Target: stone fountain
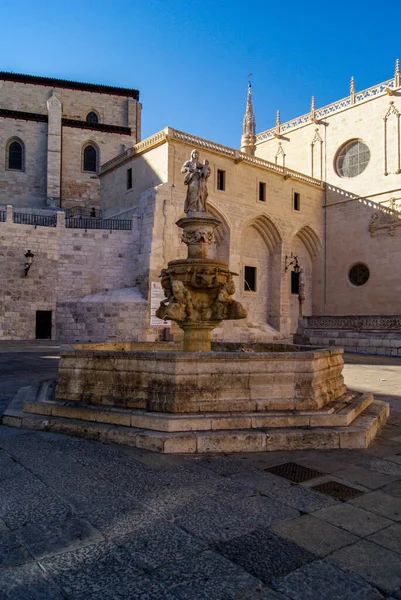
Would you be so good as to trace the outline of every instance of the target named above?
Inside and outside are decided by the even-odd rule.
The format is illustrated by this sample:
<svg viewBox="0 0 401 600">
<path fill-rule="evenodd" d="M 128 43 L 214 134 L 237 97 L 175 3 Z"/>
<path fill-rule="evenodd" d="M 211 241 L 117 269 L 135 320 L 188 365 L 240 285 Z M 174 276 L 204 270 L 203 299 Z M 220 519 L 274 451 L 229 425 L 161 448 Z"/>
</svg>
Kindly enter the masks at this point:
<svg viewBox="0 0 401 600">
<path fill-rule="evenodd" d="M 228 264 L 208 257 L 210 245 L 214 243 L 214 231 L 222 222 L 207 213 L 207 180 L 210 175 L 209 163 L 206 159 L 203 164 L 199 162 L 199 154 L 196 149 L 191 152 L 191 160 L 185 162 L 181 170 L 185 175 L 184 182 L 187 188 L 184 210 L 187 216 L 178 221 L 177 225 L 183 229 L 182 240 L 188 247 L 188 257 L 184 260 L 175 260 L 168 263 L 168 268 L 161 271 L 161 283 L 166 297 L 156 313 L 157 318 L 176 321 L 184 333 L 184 352 L 211 352 L 211 331 L 225 319 L 241 319 L 247 317 L 247 313 L 240 303 L 231 298 L 235 291 L 233 276 L 238 274 L 230 272 Z"/>
<path fill-rule="evenodd" d="M 200 163 L 198 150 L 192 150 L 191 159 L 182 166 L 187 190 L 184 211 L 186 216 L 176 223 L 183 230 L 182 239 L 188 247 L 188 257 L 183 260 L 172 260 L 160 274 L 165 297 L 156 313 L 159 318 L 174 320 L 184 331 L 183 346 L 172 343 L 134 343 L 76 344 L 62 348 L 58 382 L 45 382 L 38 388 L 22 389 L 3 416 L 3 424 L 61 432 L 168 453 L 246 452 L 299 449 L 363 448 L 368 446 L 389 415 L 389 404 L 374 400 L 372 394 L 351 392 L 343 385 L 343 349 L 277 344 L 211 343 L 211 331 L 225 319 L 243 319 L 247 312 L 234 298 L 234 275 L 226 263 L 207 257 L 219 222 L 207 213 L 207 180 L 210 174 L 209 162 Z"/>
</svg>

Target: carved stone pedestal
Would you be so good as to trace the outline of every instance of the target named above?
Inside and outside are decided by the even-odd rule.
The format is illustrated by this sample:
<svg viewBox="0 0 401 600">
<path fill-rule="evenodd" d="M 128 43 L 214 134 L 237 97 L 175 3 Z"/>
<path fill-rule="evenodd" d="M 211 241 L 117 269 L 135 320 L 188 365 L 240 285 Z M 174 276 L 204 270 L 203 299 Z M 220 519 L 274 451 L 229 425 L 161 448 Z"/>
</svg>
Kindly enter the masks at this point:
<svg viewBox="0 0 401 600">
<path fill-rule="evenodd" d="M 210 321 L 208 322 L 201 322 L 195 323 L 187 322 L 181 324 L 181 327 L 184 331 L 184 352 L 211 352 L 211 332 L 221 321 Z"/>
</svg>

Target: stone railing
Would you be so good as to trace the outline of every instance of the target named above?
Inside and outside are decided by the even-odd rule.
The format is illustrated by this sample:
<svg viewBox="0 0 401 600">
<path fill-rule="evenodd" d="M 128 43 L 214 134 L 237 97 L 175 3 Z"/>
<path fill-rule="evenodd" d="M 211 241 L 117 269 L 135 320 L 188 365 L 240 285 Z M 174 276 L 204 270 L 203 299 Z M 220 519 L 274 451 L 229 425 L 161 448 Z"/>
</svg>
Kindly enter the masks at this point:
<svg viewBox="0 0 401 600">
<path fill-rule="evenodd" d="M 312 185 L 321 187 L 323 182 L 307 175 L 254 156 L 250 156 L 232 148 L 171 128 L 167 128 L 141 142 L 105 163 L 100 169 L 101 174 L 117 166 L 128 158 L 155 147 L 168 140 L 178 140 L 185 143 L 230 157 L 237 162 L 246 162 L 274 172 L 281 175 L 286 178 L 289 177 Z"/>
<path fill-rule="evenodd" d="M 284 134 L 329 116 L 347 109 L 354 105 L 368 101 L 376 97 L 387 94 L 387 90 L 396 90 L 396 84 L 394 78 L 359 92 L 355 93 L 354 97 L 349 96 L 324 107 L 315 110 L 313 116 L 311 112 L 284 123 L 280 125 L 279 134 Z M 260 143 L 270 139 L 274 138 L 277 133 L 276 126 L 270 129 L 257 134 L 256 139 L 256 143 Z"/>
<path fill-rule="evenodd" d="M 197 137 L 193 135 L 170 128 L 168 130 L 168 134 L 170 138 L 177 139 L 186 143 L 193 145 L 222 154 L 235 158 L 238 153 L 233 149 L 202 138 Z"/>
<path fill-rule="evenodd" d="M 78 216 L 68 217 L 64 211 L 54 211 L 50 214 L 35 213 L 31 208 L 29 212 L 23 212 L 23 209 L 18 210 L 14 210 L 12 205 L 7 205 L 6 210 L 0 208 L 0 222 L 8 224 L 12 223 L 16 225 L 30 225 L 36 227 L 51 227 L 77 229 L 99 229 L 113 231 L 128 231 L 132 230 L 132 219 L 107 219 L 91 217 Z M 42 211 L 46 213 L 51 211 Z"/>
<path fill-rule="evenodd" d="M 398 330 L 401 334 L 401 315 L 393 315 L 379 316 L 371 315 L 365 316 L 316 316 L 304 317 L 302 326 L 306 329 L 318 329 L 325 330 L 329 329 L 355 331 L 393 331 Z"/>
</svg>

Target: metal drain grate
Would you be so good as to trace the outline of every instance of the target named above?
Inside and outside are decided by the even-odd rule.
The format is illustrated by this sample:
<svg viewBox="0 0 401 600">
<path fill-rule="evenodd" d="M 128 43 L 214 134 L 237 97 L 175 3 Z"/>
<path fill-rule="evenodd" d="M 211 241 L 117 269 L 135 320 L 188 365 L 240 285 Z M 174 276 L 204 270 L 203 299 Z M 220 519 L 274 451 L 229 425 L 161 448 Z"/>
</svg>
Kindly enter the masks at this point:
<svg viewBox="0 0 401 600">
<path fill-rule="evenodd" d="M 271 473 L 290 480 L 297 483 L 303 482 L 311 479 L 317 477 L 324 475 L 324 473 L 309 468 L 295 463 L 290 462 L 286 463 L 272 467 L 265 468 L 264 470 Z"/>
<path fill-rule="evenodd" d="M 338 482 L 334 481 L 328 481 L 312 487 L 310 489 L 330 496 L 336 499 L 346 501 L 357 497 L 365 493 L 365 492 L 355 488 L 350 487 Z"/>
</svg>

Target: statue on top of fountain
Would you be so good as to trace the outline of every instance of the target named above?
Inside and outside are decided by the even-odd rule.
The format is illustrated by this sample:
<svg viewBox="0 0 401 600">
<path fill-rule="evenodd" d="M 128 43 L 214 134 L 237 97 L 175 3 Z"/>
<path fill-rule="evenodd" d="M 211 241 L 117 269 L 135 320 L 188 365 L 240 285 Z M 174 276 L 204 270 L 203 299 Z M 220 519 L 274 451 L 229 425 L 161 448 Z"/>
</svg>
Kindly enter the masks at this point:
<svg viewBox="0 0 401 600">
<path fill-rule="evenodd" d="M 180 171 L 185 174 L 184 183 L 187 187 L 186 200 L 185 198 L 184 212 L 187 214 L 197 212 L 206 212 L 206 204 L 208 195 L 207 184 L 207 180 L 211 173 L 208 160 L 205 160 L 203 164 L 199 162 L 199 153 L 197 149 L 193 149 L 191 153 L 191 160 L 185 162 Z"/>
</svg>

